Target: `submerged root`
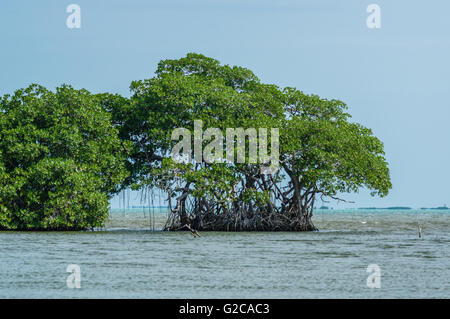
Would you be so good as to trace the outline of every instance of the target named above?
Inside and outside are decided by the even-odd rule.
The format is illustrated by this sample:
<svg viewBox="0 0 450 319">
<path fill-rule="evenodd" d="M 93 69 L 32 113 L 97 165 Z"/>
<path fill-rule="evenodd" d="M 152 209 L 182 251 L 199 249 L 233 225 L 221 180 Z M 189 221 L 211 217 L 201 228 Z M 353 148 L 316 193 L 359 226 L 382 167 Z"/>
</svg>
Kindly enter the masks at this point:
<svg viewBox="0 0 450 319">
<path fill-rule="evenodd" d="M 213 214 L 191 214 L 182 218 L 176 214 L 172 214 L 163 229 L 169 231 L 190 230 L 194 234 L 194 230 L 198 235 L 197 231 L 315 231 L 319 230 L 313 224 L 309 216 L 301 218 L 297 216 L 287 216 L 279 214 L 255 214 L 251 216 L 240 214 L 225 215 Z"/>
</svg>

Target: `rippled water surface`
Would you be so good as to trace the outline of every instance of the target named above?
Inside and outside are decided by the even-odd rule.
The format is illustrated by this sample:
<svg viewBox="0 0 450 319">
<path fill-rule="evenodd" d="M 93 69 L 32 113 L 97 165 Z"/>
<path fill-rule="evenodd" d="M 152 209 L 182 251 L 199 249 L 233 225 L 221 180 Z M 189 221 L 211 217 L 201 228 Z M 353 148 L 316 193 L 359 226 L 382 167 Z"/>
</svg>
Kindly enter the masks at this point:
<svg viewBox="0 0 450 319">
<path fill-rule="evenodd" d="M 187 232 L 172 233 L 152 230 L 162 226 L 166 214 L 157 214 L 154 218 L 141 212 L 113 212 L 105 230 L 92 232 L 0 232 L 0 297 L 5 298 L 258 298 L 450 298 L 450 211 L 350 211 L 317 211 L 314 221 L 321 231 L 293 233 L 279 232 L 234 233 L 202 232 L 200 238 L 194 238 Z M 81 289 L 68 289 L 66 282 L 68 264 L 78 264 L 81 269 Z M 381 269 L 381 289 L 369 289 L 366 284 L 368 264 L 377 264 Z M 424 238 L 418 239 L 417 223 L 422 225 Z"/>
</svg>

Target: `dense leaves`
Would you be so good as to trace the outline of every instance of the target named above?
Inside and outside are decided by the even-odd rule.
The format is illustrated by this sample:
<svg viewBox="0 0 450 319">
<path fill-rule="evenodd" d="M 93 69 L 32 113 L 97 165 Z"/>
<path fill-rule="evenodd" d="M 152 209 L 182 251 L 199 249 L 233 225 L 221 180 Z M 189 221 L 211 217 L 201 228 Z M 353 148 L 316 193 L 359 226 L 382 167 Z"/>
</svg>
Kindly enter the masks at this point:
<svg viewBox="0 0 450 319">
<path fill-rule="evenodd" d="M 131 87 L 133 95 L 130 100 L 113 110 L 113 115 L 122 125 L 122 137 L 133 142 L 134 148 L 128 164 L 131 174 L 128 184 L 136 188 L 147 187 L 159 187 L 168 193 L 172 212 L 167 228 L 176 229 L 185 224 L 193 224 L 197 229 L 233 230 L 314 230 L 311 220 L 316 195 L 337 198 L 340 193 L 357 191 L 361 186 L 371 189 L 374 194 L 385 196 L 391 186 L 382 143 L 372 134 L 371 130 L 352 122 L 343 102 L 306 94 L 294 88 L 282 89 L 274 85 L 262 83 L 250 70 L 235 66 L 221 65 L 218 61 L 200 54 L 189 53 L 186 57 L 176 60 L 163 60 L 159 64 L 154 78 L 132 82 Z M 171 134 L 175 128 L 186 128 L 193 132 L 195 120 L 203 120 L 203 130 L 210 127 L 219 128 L 224 134 L 227 128 L 268 128 L 278 128 L 280 132 L 280 170 L 272 175 L 261 174 L 261 161 L 250 164 L 248 142 L 246 146 L 246 163 L 225 162 L 209 164 L 204 161 L 194 161 L 194 153 L 188 163 L 175 163 L 170 157 L 170 150 L 177 141 L 172 141 Z M 203 148 L 211 141 L 203 139 Z M 269 146 L 273 142 L 269 135 Z"/>
<path fill-rule="evenodd" d="M 101 100 L 85 90 L 75 90 L 69 86 L 63 86 L 52 92 L 38 85 L 33 85 L 25 89 L 17 90 L 13 96 L 6 95 L 0 101 L 0 229 L 84 229 L 101 226 L 108 215 L 108 200 L 119 188 L 127 173 L 124 167 L 128 144 L 120 141 L 117 130 L 111 124 L 111 117 L 102 107 Z"/>
<path fill-rule="evenodd" d="M 341 101 L 306 94 L 294 88 L 280 88 L 276 85 L 262 83 L 253 72 L 243 67 L 222 65 L 216 60 L 199 54 L 191 53 L 182 59 L 160 61 L 153 78 L 131 82 L 132 97 L 128 98 L 108 93 L 93 95 L 86 91 L 63 86 L 52 92 L 35 85 L 0 100 L 0 229 L 84 229 L 102 225 L 107 215 L 108 198 L 119 190 L 130 187 L 135 189 L 158 188 L 167 193 L 171 212 L 166 228 L 170 230 L 182 229 L 183 225 L 205 230 L 315 230 L 312 220 L 315 197 L 340 199 L 343 193 L 356 192 L 363 187 L 371 190 L 373 195 L 385 196 L 391 187 L 387 162 L 384 157 L 383 144 L 373 135 L 371 130 L 351 121 L 346 105 Z M 228 128 L 241 129 L 248 134 L 253 129 L 261 136 L 261 130 L 268 129 L 267 143 L 270 154 L 278 139 L 271 132 L 272 127 L 279 129 L 279 170 L 266 174 L 262 168 L 268 166 L 261 157 L 251 162 L 251 140 L 244 137 L 246 148 L 238 147 L 236 135 L 230 140 L 215 136 L 203 136 L 200 150 L 207 148 L 212 140 L 222 142 L 223 149 L 214 148 L 214 155 L 222 155 L 223 160 L 212 163 L 195 157 L 195 149 L 184 162 L 175 162 L 170 154 L 177 141 L 171 138 L 175 128 L 185 128 L 193 134 L 196 120 L 201 120 L 203 133 L 208 128 L 218 128 L 225 137 Z M 228 152 L 244 158 L 244 162 L 225 160 Z M 197 141 L 191 134 L 191 146 Z"/>
</svg>

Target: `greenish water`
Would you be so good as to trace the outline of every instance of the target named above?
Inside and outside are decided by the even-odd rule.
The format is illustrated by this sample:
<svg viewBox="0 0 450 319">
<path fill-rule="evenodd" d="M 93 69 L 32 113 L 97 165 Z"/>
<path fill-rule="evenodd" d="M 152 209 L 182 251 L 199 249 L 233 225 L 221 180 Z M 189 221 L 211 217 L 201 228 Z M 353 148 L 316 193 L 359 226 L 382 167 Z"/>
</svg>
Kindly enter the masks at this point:
<svg viewBox="0 0 450 319">
<path fill-rule="evenodd" d="M 0 297 L 5 298 L 382 298 L 450 298 L 450 211 L 351 211 L 317 211 L 314 221 L 321 231 L 310 233 L 233 233 L 203 232 L 201 238 L 194 238 L 187 232 L 170 233 L 150 230 L 160 228 L 164 222 L 165 212 L 156 212 L 154 218 L 141 210 L 113 211 L 105 231 L 87 232 L 0 232 Z M 78 264 L 81 269 L 81 289 L 68 289 L 66 282 L 68 264 Z M 377 264 L 381 269 L 381 288 L 367 288 L 366 281 L 368 275 L 366 269 L 369 264 Z M 423 226 L 423 238 L 419 239 L 417 233 L 417 222 Z"/>
</svg>

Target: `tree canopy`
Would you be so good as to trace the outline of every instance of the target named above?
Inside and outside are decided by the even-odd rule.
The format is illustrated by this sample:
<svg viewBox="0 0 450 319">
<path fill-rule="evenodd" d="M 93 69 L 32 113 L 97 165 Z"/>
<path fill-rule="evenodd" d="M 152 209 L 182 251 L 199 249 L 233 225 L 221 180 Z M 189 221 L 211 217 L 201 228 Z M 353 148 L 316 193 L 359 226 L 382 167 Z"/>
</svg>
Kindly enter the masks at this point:
<svg viewBox="0 0 450 319">
<path fill-rule="evenodd" d="M 116 94 L 93 94 L 64 85 L 53 92 L 34 84 L 0 100 L 0 229 L 83 229 L 101 226 L 108 215 L 108 201 L 112 195 L 125 188 L 142 189 L 159 188 L 167 194 L 171 213 L 164 229 L 177 230 L 186 226 L 201 230 L 273 230 L 292 231 L 316 229 L 312 222 L 314 203 L 317 197 L 341 200 L 341 194 L 365 188 L 371 190 L 372 195 L 385 196 L 391 187 L 388 166 L 384 156 L 383 145 L 370 129 L 352 121 L 343 101 L 306 94 L 295 88 L 281 88 L 273 84 L 262 83 L 252 71 L 244 67 L 223 65 L 218 60 L 190 52 L 185 58 L 160 61 L 152 78 L 132 82 L 130 99 Z M 180 128 L 189 133 L 187 141 L 194 146 L 183 162 L 175 159 L 172 152 L 181 142 L 174 137 L 174 130 Z M 200 136 L 195 134 L 200 122 Z"/>
<path fill-rule="evenodd" d="M 104 110 L 101 99 L 84 90 L 76 90 L 69 86 L 64 85 L 52 92 L 39 85 L 32 85 L 28 88 L 18 90 L 12 95 L 4 95 L 0 101 L 0 229 L 27 229 L 76 230 L 102 226 L 108 215 L 108 201 L 112 195 L 118 191 L 127 174 L 124 164 L 127 154 L 128 143 L 119 139 L 117 128 L 113 127 L 110 114 Z"/>
<path fill-rule="evenodd" d="M 294 88 L 281 88 L 272 84 L 264 84 L 248 69 L 235 66 L 222 65 L 216 60 L 199 54 L 191 53 L 179 60 L 164 60 L 159 63 L 155 77 L 146 80 L 134 81 L 131 85 L 132 96 L 129 101 L 114 108 L 113 116 L 122 124 L 122 137 L 133 142 L 133 151 L 128 163 L 130 177 L 126 183 L 136 188 L 147 187 L 159 187 L 168 193 L 172 213 L 166 229 L 175 229 L 185 224 L 192 224 L 198 229 L 223 230 L 314 230 L 311 220 L 315 197 L 322 196 L 335 199 L 340 193 L 358 191 L 362 186 L 371 190 L 374 195 L 385 196 L 391 186 L 382 143 L 373 135 L 371 130 L 351 121 L 345 104 L 341 101 L 324 99 L 314 95 L 308 95 Z M 279 128 L 279 157 L 281 169 L 274 174 L 262 174 L 260 169 L 264 162 L 250 163 L 247 147 L 245 163 L 233 163 L 227 162 L 211 163 L 194 161 L 193 153 L 190 161 L 183 163 L 175 162 L 170 156 L 170 151 L 177 141 L 172 140 L 171 132 L 176 128 L 185 128 L 194 131 L 194 120 L 202 120 L 203 128 L 218 128 L 225 132 L 227 128 Z M 211 139 L 203 139 L 204 148 Z M 273 137 L 268 137 L 268 144 L 273 143 Z"/>
</svg>

